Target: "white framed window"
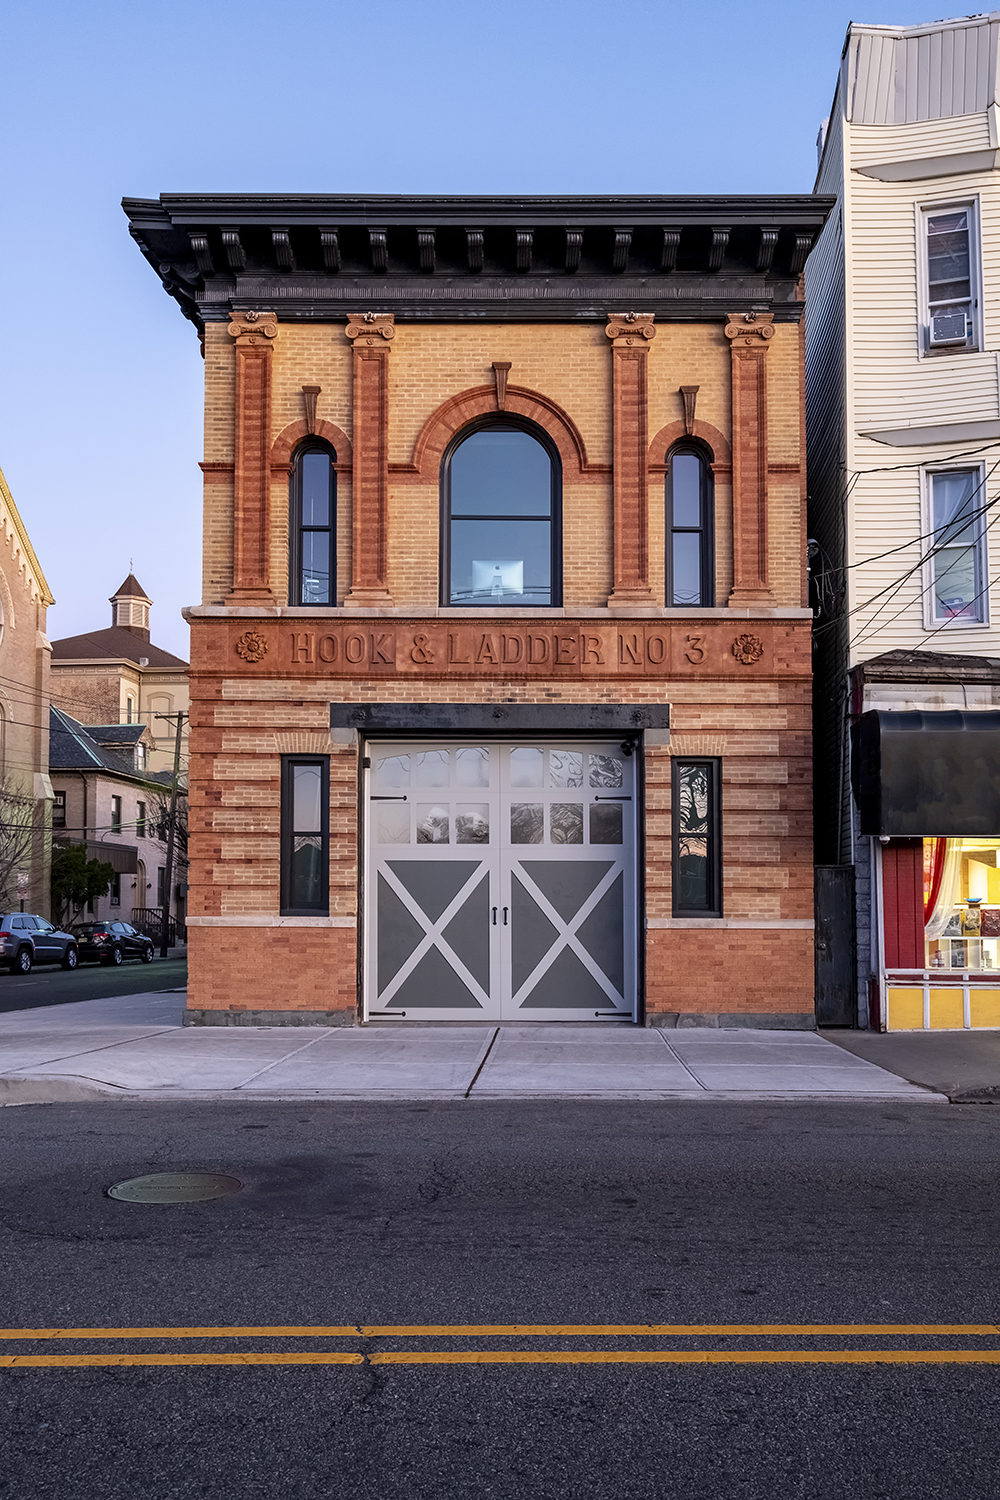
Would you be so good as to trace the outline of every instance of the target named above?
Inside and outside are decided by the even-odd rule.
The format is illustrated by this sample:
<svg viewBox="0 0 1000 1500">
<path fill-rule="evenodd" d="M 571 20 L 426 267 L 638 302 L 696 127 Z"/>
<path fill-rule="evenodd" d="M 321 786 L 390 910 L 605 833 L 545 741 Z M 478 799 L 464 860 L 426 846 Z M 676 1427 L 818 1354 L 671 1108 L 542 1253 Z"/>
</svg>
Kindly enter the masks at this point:
<svg viewBox="0 0 1000 1500">
<path fill-rule="evenodd" d="M 925 626 L 980 627 L 988 623 L 988 582 L 983 508 L 985 504 L 985 473 L 982 464 L 924 470 L 927 558 L 924 571 Z"/>
<path fill-rule="evenodd" d="M 938 356 L 980 350 L 982 345 L 981 292 L 981 266 L 978 199 L 941 205 L 918 205 L 918 275 L 920 299 L 920 348 L 924 356 Z"/>
</svg>

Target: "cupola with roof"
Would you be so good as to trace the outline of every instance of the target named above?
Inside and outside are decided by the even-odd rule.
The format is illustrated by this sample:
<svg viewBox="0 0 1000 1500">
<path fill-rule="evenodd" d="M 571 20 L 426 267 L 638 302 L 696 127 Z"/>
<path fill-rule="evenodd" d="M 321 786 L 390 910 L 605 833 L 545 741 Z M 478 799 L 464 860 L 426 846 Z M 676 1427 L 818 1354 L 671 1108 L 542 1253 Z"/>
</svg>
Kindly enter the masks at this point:
<svg viewBox="0 0 1000 1500">
<path fill-rule="evenodd" d="M 126 629 L 148 641 L 150 637 L 149 622 L 149 613 L 152 602 L 146 595 L 132 572 L 128 576 L 110 600 L 112 607 L 112 625 L 121 628 Z"/>
</svg>

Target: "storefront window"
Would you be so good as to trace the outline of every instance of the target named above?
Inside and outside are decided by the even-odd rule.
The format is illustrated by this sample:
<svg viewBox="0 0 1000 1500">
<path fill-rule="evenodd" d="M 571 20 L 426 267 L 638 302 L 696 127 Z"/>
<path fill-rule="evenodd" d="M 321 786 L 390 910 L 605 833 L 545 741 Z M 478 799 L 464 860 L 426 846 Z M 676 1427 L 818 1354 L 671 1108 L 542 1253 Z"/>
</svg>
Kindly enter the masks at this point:
<svg viewBox="0 0 1000 1500">
<path fill-rule="evenodd" d="M 924 838 L 923 843 L 924 898 L 926 966 L 930 969 L 982 971 L 1000 970 L 1000 838 Z"/>
</svg>

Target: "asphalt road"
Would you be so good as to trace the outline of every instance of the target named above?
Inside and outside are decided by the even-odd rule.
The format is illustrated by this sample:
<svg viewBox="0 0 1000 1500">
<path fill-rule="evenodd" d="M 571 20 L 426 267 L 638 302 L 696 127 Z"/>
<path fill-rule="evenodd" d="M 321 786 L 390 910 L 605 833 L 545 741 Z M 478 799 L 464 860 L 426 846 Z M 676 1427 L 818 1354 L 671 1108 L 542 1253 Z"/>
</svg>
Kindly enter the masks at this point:
<svg viewBox="0 0 1000 1500">
<path fill-rule="evenodd" d="M 59 965 L 40 966 L 26 976 L 0 972 L 0 1013 L 24 1009 L 184 987 L 187 981 L 186 957 L 161 960 L 158 955 L 150 965 L 137 960 L 127 960 L 118 970 L 95 963 L 83 963 L 74 971 L 63 971 Z"/>
<path fill-rule="evenodd" d="M 0 1109 L 0 1275 L 6 1328 L 36 1333 L 0 1342 L 0 1495 L 18 1500 L 143 1500 L 499 1497 L 503 1500 L 780 1497 L 996 1500 L 1000 1467 L 1000 1364 L 880 1363 L 601 1363 L 578 1354 L 708 1350 L 1000 1350 L 1000 1333 L 754 1335 L 755 1325 L 991 1324 L 1000 1319 L 1000 1109 L 951 1107 L 443 1103 L 416 1105 L 41 1106 Z M 211 1202 L 163 1207 L 113 1201 L 107 1186 L 137 1174 L 171 1169 L 229 1171 L 245 1184 L 238 1194 Z M 574 1325 L 727 1325 L 743 1332 L 647 1336 L 565 1331 Z M 166 1355 L 170 1363 L 121 1368 L 52 1366 L 47 1360 L 111 1353 Z M 187 1329 L 188 1337 L 39 1339 L 40 1330 Z M 193 1357 L 305 1352 L 325 1364 L 194 1364 Z M 504 1363 L 413 1363 L 458 1351 L 490 1351 Z M 491 1325 L 542 1325 L 547 1332 L 483 1333 Z M 41 1357 L 42 1366 L 10 1368 L 11 1355 Z M 517 1351 L 546 1355 L 543 1363 L 509 1362 Z M 242 1337 L 196 1330 L 243 1328 Z"/>
</svg>

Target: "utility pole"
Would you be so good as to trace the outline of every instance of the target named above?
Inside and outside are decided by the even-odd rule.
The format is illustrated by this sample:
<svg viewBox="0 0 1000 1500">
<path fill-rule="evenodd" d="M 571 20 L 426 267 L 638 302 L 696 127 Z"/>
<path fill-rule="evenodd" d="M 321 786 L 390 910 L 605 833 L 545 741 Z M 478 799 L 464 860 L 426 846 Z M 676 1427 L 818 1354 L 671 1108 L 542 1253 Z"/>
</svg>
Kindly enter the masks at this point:
<svg viewBox="0 0 1000 1500">
<path fill-rule="evenodd" d="M 176 812 L 183 722 L 188 716 L 180 711 L 177 715 L 165 714 L 155 714 L 155 718 L 170 721 L 176 718 L 175 747 L 168 830 L 163 898 L 161 912 L 160 957 L 166 959 L 169 945 L 170 900 L 172 883 L 175 842 Z"/>
</svg>

